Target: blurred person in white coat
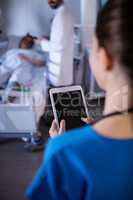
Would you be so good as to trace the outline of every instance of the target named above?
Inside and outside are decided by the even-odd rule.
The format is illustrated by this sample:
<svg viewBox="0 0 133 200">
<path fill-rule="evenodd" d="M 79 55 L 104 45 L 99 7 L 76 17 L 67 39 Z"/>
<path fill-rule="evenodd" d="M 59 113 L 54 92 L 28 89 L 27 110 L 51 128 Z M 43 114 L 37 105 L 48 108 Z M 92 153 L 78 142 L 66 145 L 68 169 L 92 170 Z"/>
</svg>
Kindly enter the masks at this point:
<svg viewBox="0 0 133 200">
<path fill-rule="evenodd" d="M 68 7 L 64 1 L 65 0 L 48 0 L 48 3 L 51 8 L 55 10 L 55 14 L 51 27 L 50 40 L 44 39 L 46 38 L 40 38 L 35 42 L 39 44 L 40 44 L 43 51 L 48 52 L 49 52 L 48 73 L 48 80 L 50 85 L 54 86 L 71 85 L 73 82 L 73 66 L 74 46 L 74 20 L 72 15 Z"/>
<path fill-rule="evenodd" d="M 47 86 L 53 86 L 51 87 L 62 86 L 71 85 L 73 82 L 73 68 L 74 46 L 74 20 L 64 0 L 48 0 L 48 3 L 53 10 L 54 8 L 55 14 L 52 22 L 51 29 L 50 38 L 49 40 L 43 37 L 35 40 L 36 44 L 39 44 L 44 52 L 48 52 L 49 56 L 47 63 L 48 68 L 47 69 Z M 41 150 L 39 149 L 43 148 L 41 136 L 39 137 L 32 138 L 31 142 L 26 145 L 27 150 L 34 151 Z"/>
</svg>

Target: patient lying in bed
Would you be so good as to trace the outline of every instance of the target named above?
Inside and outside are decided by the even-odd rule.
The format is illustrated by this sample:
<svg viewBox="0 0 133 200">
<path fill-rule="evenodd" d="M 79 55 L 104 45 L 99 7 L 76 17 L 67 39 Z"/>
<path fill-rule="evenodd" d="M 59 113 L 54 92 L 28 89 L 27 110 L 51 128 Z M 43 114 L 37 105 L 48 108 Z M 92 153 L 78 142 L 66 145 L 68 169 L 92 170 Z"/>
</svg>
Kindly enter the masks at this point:
<svg viewBox="0 0 133 200">
<path fill-rule="evenodd" d="M 4 98 L 7 98 L 8 95 L 14 85 L 27 86 L 31 85 L 31 84 L 33 80 L 33 68 L 42 67 L 44 67 L 46 63 L 46 59 L 44 55 L 37 51 L 38 50 L 33 49 L 34 44 L 34 40 L 35 38 L 29 35 L 25 35 L 27 36 L 23 37 L 21 41 L 20 40 L 19 48 L 10 50 L 3 56 L 1 65 L 0 66 L 0 86 L 4 85 L 7 81 L 7 87 Z"/>
</svg>

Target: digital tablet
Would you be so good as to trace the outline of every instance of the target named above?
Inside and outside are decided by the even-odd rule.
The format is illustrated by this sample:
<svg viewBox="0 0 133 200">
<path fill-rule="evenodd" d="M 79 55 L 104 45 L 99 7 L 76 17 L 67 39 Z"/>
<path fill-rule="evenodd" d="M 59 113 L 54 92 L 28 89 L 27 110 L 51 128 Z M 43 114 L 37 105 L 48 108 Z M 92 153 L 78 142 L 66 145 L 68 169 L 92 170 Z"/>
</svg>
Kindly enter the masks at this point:
<svg viewBox="0 0 133 200">
<path fill-rule="evenodd" d="M 89 117 L 85 96 L 81 87 L 82 86 L 68 86 L 70 87 L 66 87 L 56 88 L 50 89 L 50 97 L 53 111 L 55 120 L 56 120 L 58 127 L 59 125 L 61 120 L 64 119 L 66 122 L 66 128 L 67 130 L 81 127 L 86 124 L 80 119 L 83 117 Z"/>
</svg>

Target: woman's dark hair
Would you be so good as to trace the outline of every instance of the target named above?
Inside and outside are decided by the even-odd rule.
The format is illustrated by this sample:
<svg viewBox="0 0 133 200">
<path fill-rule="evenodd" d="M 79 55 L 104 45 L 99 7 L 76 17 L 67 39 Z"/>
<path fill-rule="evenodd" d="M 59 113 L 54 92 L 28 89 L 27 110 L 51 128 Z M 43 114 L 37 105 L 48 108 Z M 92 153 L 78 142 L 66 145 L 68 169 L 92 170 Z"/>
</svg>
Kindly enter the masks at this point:
<svg viewBox="0 0 133 200">
<path fill-rule="evenodd" d="M 34 45 L 34 39 L 35 39 L 37 38 L 32 36 L 28 33 L 27 35 L 22 38 L 20 42 L 19 47 L 20 49 L 24 44 L 26 48 L 27 49 L 31 49 Z"/>
<path fill-rule="evenodd" d="M 112 59 L 113 60 L 117 60 L 124 68 L 124 69 L 132 81 L 133 77 L 133 1 L 131 0 L 108 0 L 108 1 L 100 12 L 97 19 L 96 30 L 96 38 L 97 36 L 99 46 L 105 48 L 108 54 Z"/>
</svg>

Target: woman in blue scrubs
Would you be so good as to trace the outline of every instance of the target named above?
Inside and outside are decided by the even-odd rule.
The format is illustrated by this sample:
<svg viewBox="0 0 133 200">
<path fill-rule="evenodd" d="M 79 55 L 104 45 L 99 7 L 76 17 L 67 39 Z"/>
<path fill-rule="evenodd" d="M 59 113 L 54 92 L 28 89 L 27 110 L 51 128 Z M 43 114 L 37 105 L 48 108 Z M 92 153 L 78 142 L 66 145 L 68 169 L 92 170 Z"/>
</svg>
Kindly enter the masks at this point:
<svg viewBox="0 0 133 200">
<path fill-rule="evenodd" d="M 57 129 L 54 121 L 50 132 L 50 136 L 57 136 L 49 142 L 44 156 L 44 160 L 35 178 L 26 193 L 27 197 L 32 200 L 41 200 L 45 199 L 52 200 L 121 200 L 133 200 L 133 95 L 132 91 L 133 81 L 133 22 L 132 18 L 133 6 L 133 1 L 129 0 L 109 0 L 102 9 L 98 16 L 91 55 L 91 65 L 94 74 L 100 87 L 106 91 L 106 98 L 103 118 L 92 126 L 87 126 L 83 128 L 68 132 L 58 136 L 58 133 L 62 133 L 65 125 L 64 121 L 61 122 L 60 129 Z"/>
</svg>

